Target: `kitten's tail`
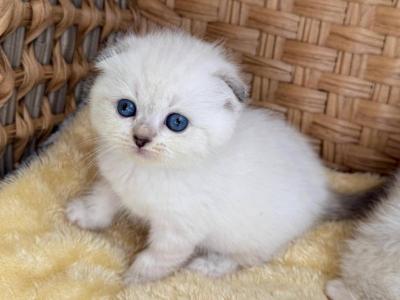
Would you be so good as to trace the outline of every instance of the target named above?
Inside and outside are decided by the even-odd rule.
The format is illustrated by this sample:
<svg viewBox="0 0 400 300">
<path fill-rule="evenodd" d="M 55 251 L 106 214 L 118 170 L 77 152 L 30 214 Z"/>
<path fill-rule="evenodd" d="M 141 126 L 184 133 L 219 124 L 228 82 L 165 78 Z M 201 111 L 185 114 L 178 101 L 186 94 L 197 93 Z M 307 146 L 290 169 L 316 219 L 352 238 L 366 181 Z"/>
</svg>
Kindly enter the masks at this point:
<svg viewBox="0 0 400 300">
<path fill-rule="evenodd" d="M 379 203 L 388 197 L 391 188 L 395 181 L 395 176 L 392 176 L 381 183 L 367 190 L 351 194 L 345 194 L 334 192 L 333 197 L 330 202 L 330 206 L 327 210 L 324 217 L 325 220 L 354 219 L 364 217 Z"/>
</svg>

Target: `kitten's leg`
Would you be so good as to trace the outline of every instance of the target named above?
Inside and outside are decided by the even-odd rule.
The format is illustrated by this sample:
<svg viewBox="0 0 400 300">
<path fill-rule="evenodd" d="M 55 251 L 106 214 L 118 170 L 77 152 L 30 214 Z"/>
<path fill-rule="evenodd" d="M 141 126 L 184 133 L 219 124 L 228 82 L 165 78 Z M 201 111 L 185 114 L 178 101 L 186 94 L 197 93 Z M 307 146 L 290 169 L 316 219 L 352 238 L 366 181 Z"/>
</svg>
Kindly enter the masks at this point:
<svg viewBox="0 0 400 300">
<path fill-rule="evenodd" d="M 231 258 L 215 253 L 208 253 L 205 255 L 199 256 L 194 258 L 186 267 L 189 270 L 201 273 L 207 276 L 214 277 L 219 277 L 229 273 L 233 272 L 239 268 L 239 264 Z"/>
<path fill-rule="evenodd" d="M 82 228 L 89 229 L 101 229 L 110 226 L 115 215 L 121 207 L 120 201 L 117 195 L 112 190 L 108 183 L 102 180 L 95 184 L 90 194 L 78 198 L 67 204 L 66 211 L 66 215 L 69 221 L 76 224 Z"/>
<path fill-rule="evenodd" d="M 164 277 L 175 271 L 189 259 L 194 250 L 194 242 L 177 235 L 173 232 L 163 231 L 150 232 L 150 240 L 151 242 L 148 247 L 140 253 L 138 255 L 124 276 L 124 280 L 125 284 L 141 283 L 156 280 Z"/>
<path fill-rule="evenodd" d="M 341 280 L 337 279 L 328 282 L 326 286 L 326 295 L 332 300 L 357 300 L 357 299 L 350 291 Z"/>
</svg>

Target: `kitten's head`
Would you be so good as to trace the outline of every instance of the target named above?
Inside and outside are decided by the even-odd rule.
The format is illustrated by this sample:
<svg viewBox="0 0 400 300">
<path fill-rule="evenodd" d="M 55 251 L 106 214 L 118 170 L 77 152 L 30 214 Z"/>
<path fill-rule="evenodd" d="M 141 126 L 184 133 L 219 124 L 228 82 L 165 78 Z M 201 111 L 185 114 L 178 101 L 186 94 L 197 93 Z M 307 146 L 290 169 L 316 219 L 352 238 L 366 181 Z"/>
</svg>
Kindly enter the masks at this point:
<svg viewBox="0 0 400 300">
<path fill-rule="evenodd" d="M 100 72 L 94 83 L 90 93 L 90 113 L 91 121 L 101 140 L 100 145 L 104 151 L 113 151 L 123 153 L 140 162 L 172 165 L 192 162 L 203 158 L 212 153 L 227 142 L 233 133 L 237 120 L 247 95 L 247 88 L 241 79 L 235 65 L 228 61 L 221 47 L 201 41 L 181 32 L 161 31 L 143 36 L 128 36 L 112 47 L 103 52 L 95 66 Z"/>
</svg>

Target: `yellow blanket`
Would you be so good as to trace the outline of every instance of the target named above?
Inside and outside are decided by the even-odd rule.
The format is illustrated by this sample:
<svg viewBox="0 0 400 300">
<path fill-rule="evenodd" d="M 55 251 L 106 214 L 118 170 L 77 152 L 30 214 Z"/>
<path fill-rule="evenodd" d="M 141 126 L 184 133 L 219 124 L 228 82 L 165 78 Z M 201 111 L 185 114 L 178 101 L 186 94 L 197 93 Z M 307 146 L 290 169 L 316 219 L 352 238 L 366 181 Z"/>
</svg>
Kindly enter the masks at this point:
<svg viewBox="0 0 400 300">
<path fill-rule="evenodd" d="M 0 299 L 186 299 L 326 299 L 323 292 L 324 282 L 337 274 L 338 251 L 351 230 L 351 224 L 342 222 L 321 224 L 313 231 L 293 243 L 283 255 L 265 265 L 245 270 L 218 280 L 206 278 L 184 270 L 164 280 L 150 284 L 125 288 L 121 281 L 121 275 L 128 266 L 135 252 L 140 250 L 145 237 L 145 230 L 139 226 L 131 223 L 123 216 L 119 217 L 112 228 L 103 232 L 90 232 L 69 224 L 64 217 L 65 203 L 89 187 L 96 174 L 91 153 L 91 133 L 86 111 L 82 111 L 63 131 L 49 150 L 4 183 L 0 191 Z M 333 187 L 343 191 L 352 191 L 373 185 L 380 179 L 376 176 L 363 174 L 348 175 L 330 172 L 330 176 Z"/>
</svg>

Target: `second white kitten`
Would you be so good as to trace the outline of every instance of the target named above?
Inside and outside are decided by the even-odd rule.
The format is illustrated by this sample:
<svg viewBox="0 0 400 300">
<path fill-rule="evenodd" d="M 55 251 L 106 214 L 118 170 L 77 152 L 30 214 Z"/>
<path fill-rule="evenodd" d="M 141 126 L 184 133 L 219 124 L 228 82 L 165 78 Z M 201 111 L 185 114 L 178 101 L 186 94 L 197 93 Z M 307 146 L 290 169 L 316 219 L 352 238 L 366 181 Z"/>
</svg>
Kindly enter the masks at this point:
<svg viewBox="0 0 400 300">
<path fill-rule="evenodd" d="M 222 48 L 199 40 L 182 33 L 164 31 L 142 36 L 130 36 L 105 52 L 96 65 L 101 73 L 95 81 L 90 93 L 90 117 L 99 139 L 97 161 L 102 177 L 89 194 L 70 203 L 67 208 L 67 218 L 84 228 L 103 228 L 110 225 L 115 214 L 123 208 L 150 224 L 148 247 L 137 256 L 125 277 L 127 283 L 148 281 L 164 277 L 184 265 L 191 269 L 212 276 L 219 276 L 235 270 L 241 266 L 252 266 L 266 262 L 292 240 L 307 230 L 327 211 L 329 202 L 334 198 L 327 186 L 323 167 L 304 138 L 281 119 L 266 111 L 245 107 L 246 88 L 235 65 L 228 60 Z"/>
</svg>

